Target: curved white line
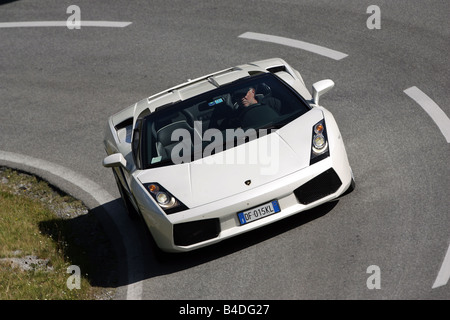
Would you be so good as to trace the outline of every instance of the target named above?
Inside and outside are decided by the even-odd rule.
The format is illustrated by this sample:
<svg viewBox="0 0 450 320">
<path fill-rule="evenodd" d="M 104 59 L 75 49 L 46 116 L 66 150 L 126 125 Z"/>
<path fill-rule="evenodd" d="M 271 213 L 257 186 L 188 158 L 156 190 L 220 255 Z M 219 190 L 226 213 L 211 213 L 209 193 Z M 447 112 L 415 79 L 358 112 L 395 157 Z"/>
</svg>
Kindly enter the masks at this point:
<svg viewBox="0 0 450 320">
<path fill-rule="evenodd" d="M 414 86 L 403 91 L 406 94 L 415 101 L 423 108 L 436 124 L 446 139 L 447 143 L 450 143 L 450 120 L 448 116 L 444 112 L 431 98 L 419 89 Z"/>
<path fill-rule="evenodd" d="M 246 32 L 238 36 L 240 38 L 263 41 L 268 42 L 279 44 L 296 48 L 315 53 L 335 60 L 340 60 L 348 56 L 347 54 L 324 47 L 317 45 L 298 40 L 291 39 L 283 37 L 258 33 L 250 32 Z"/>
<path fill-rule="evenodd" d="M 47 172 L 57 176 L 78 187 L 93 197 L 99 205 L 103 205 L 116 199 L 110 195 L 110 194 L 94 182 L 83 176 L 65 167 L 39 159 L 20 154 L 3 151 L 0 150 L 0 160 L 22 165 Z"/>
<path fill-rule="evenodd" d="M 449 246 L 443 262 L 440 269 L 438 274 L 432 287 L 433 289 L 447 284 L 450 278 L 450 246 Z"/>
<path fill-rule="evenodd" d="M 81 189 L 93 197 L 100 207 L 116 199 L 100 186 L 91 180 L 67 168 L 57 164 L 24 155 L 0 150 L 0 163 L 7 166 L 12 164 L 31 169 L 35 169 L 49 173 L 58 177 Z M 133 279 L 137 278 L 136 266 L 132 262 L 135 257 L 139 256 L 138 248 L 125 233 L 123 229 L 125 224 L 119 219 L 125 215 L 118 216 L 110 212 L 109 215 L 115 224 L 120 233 L 121 238 L 125 247 L 128 266 L 128 279 Z M 142 297 L 142 281 L 137 281 L 127 286 L 127 300 L 140 300 Z"/>
<path fill-rule="evenodd" d="M 405 95 L 406 94 L 415 101 L 423 108 L 436 124 L 446 139 L 447 143 L 450 143 L 450 120 L 440 107 L 427 95 L 419 89 L 414 86 L 404 90 Z M 433 289 L 441 286 L 446 285 L 450 278 L 450 246 L 449 246 L 440 269 L 434 283 L 432 287 Z"/>
<path fill-rule="evenodd" d="M 0 28 L 8 28 L 31 27 L 67 27 L 67 21 L 29 21 L 25 22 L 4 22 L 0 23 Z M 133 22 L 125 22 L 103 21 L 86 21 L 80 20 L 80 27 L 115 27 L 122 28 L 128 26 Z"/>
</svg>

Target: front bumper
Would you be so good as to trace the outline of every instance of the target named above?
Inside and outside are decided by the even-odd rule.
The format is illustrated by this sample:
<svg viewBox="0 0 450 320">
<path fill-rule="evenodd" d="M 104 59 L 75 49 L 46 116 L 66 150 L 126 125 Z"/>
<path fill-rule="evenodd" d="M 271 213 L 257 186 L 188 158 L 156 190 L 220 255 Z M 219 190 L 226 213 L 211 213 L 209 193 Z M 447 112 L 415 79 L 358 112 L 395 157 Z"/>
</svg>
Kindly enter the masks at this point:
<svg viewBox="0 0 450 320">
<path fill-rule="evenodd" d="M 140 207 L 145 221 L 157 244 L 163 251 L 176 252 L 191 251 L 249 231 L 269 224 L 335 199 L 344 194 L 354 183 L 353 176 L 346 155 L 338 159 L 328 158 L 308 167 L 266 184 L 242 193 L 171 215 L 156 214 L 146 205 Z M 282 211 L 247 224 L 241 225 L 238 218 L 237 213 L 277 199 Z"/>
</svg>

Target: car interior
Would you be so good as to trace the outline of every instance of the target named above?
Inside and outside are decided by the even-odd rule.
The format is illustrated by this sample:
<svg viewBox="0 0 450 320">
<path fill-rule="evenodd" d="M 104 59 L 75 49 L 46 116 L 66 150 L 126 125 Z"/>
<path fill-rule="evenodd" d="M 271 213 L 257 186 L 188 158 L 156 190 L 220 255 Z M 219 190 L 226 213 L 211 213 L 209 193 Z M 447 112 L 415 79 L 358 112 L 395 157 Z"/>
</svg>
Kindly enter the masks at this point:
<svg viewBox="0 0 450 320">
<path fill-rule="evenodd" d="M 195 152 L 200 152 L 212 141 L 202 141 L 203 133 L 209 129 L 218 129 L 225 135 L 226 130 L 242 128 L 244 130 L 251 129 L 269 128 L 276 123 L 280 123 L 291 117 L 294 112 L 298 116 L 309 110 L 309 106 L 301 108 L 299 98 L 291 94 L 286 94 L 284 86 L 275 82 L 270 78 L 262 82 L 258 76 L 259 81 L 248 82 L 233 85 L 206 93 L 194 98 L 183 101 L 160 111 L 156 111 L 149 116 L 151 120 L 151 129 L 147 135 L 151 135 L 151 144 L 150 149 L 152 163 L 170 160 L 173 149 L 177 147 L 176 152 L 190 151 L 191 156 L 179 154 L 186 161 L 192 160 Z M 255 88 L 255 97 L 258 103 L 247 107 L 242 106 L 241 101 L 250 87 Z M 194 145 L 197 141 L 201 141 L 201 150 L 196 150 Z M 271 87 L 276 86 L 276 93 Z"/>
</svg>

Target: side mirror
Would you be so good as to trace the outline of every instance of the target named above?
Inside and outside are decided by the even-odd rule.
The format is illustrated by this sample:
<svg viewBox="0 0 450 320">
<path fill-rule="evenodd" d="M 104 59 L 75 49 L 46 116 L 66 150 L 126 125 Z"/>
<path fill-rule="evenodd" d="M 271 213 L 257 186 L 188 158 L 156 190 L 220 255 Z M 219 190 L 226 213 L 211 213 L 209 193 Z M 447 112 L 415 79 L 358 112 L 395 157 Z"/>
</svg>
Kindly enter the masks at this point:
<svg viewBox="0 0 450 320">
<path fill-rule="evenodd" d="M 313 84 L 312 89 L 313 87 L 313 102 L 315 105 L 319 105 L 319 97 L 333 88 L 335 84 L 332 80 L 328 79 L 324 80 L 322 80 L 317 82 Z"/>
<path fill-rule="evenodd" d="M 126 161 L 126 160 L 121 153 L 114 153 L 104 158 L 102 165 L 107 168 L 113 167 L 117 167 L 121 166 L 126 167 L 127 162 Z"/>
</svg>

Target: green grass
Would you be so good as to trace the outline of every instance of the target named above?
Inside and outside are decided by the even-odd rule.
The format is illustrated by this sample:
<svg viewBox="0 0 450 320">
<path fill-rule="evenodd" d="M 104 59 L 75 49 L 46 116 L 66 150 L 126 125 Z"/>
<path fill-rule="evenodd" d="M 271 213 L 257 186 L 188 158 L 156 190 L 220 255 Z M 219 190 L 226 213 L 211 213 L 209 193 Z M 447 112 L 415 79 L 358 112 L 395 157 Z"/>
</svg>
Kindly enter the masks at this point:
<svg viewBox="0 0 450 320">
<path fill-rule="evenodd" d="M 90 213 L 74 217 L 65 217 L 64 213 L 82 210 L 83 204 L 75 199 L 60 194 L 43 181 L 40 181 L 34 177 L 18 173 L 14 171 L 0 168 L 0 300 L 23 300 L 46 299 L 50 300 L 73 299 L 77 300 L 86 299 L 96 299 L 103 294 L 106 286 L 98 287 L 92 285 L 92 273 L 96 274 L 95 265 L 91 258 L 95 253 L 96 243 L 89 243 L 85 236 L 86 232 L 100 240 L 100 246 L 104 246 L 107 241 L 99 236 L 101 231 L 95 217 Z M 27 256 L 35 256 L 40 259 L 48 259 L 48 265 L 40 267 L 35 264 L 31 270 L 24 270 L 18 267 L 14 267 L 10 259 L 23 258 Z M 80 266 L 81 273 L 81 282 L 80 289 L 68 289 L 67 280 L 72 274 L 67 272 L 67 268 L 72 265 Z M 59 216 L 55 213 L 59 211 Z"/>
</svg>

